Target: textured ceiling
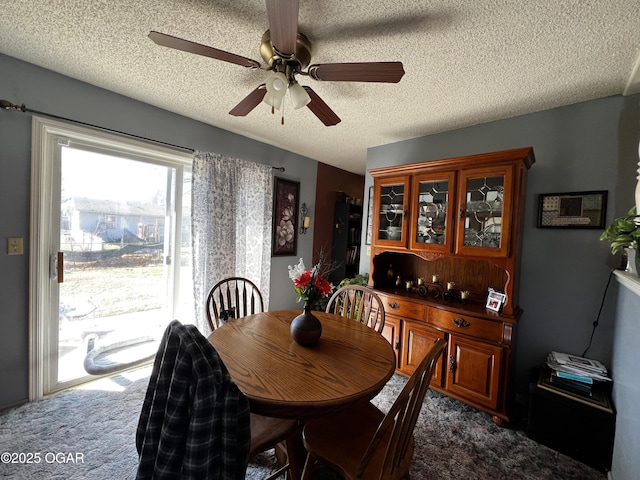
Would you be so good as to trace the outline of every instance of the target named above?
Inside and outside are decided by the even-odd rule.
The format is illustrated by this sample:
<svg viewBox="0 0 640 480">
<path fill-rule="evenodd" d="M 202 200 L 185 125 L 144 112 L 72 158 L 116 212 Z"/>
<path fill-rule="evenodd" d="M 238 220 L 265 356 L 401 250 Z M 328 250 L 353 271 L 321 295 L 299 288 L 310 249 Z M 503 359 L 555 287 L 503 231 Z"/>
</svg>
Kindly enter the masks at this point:
<svg viewBox="0 0 640 480">
<path fill-rule="evenodd" d="M 391 1 L 349 0 L 300 0 L 299 28 L 313 43 L 312 63 L 401 60 L 407 73 L 398 84 L 321 82 L 299 75 L 300 84 L 310 85 L 343 121 L 327 128 L 308 109 L 294 110 L 285 106 L 285 126 L 263 103 L 245 117 L 233 117 L 227 112 L 266 79 L 268 73 L 158 46 L 146 37 L 152 29 L 261 61 L 259 50 L 261 36 L 268 27 L 264 0 L 208 0 L 0 0 L 3 20 L 0 24 L 0 52 L 112 91 L 356 173 L 365 173 L 366 148 L 616 94 L 639 94 L 640 8 L 639 0 L 395 0 Z M 29 99 L 9 98 L 0 91 L 0 98 L 29 106 Z"/>
</svg>

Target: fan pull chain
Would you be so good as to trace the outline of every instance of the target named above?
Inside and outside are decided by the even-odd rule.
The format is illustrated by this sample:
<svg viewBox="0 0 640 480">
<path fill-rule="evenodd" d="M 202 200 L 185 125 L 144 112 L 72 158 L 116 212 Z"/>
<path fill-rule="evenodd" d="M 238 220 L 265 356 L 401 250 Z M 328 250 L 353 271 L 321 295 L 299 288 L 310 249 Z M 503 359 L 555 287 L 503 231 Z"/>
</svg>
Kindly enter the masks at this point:
<svg viewBox="0 0 640 480">
<path fill-rule="evenodd" d="M 285 102 L 286 94 L 284 98 L 283 96 L 281 108 L 282 110 L 281 125 L 284 125 L 284 116 L 285 106 Z"/>
</svg>

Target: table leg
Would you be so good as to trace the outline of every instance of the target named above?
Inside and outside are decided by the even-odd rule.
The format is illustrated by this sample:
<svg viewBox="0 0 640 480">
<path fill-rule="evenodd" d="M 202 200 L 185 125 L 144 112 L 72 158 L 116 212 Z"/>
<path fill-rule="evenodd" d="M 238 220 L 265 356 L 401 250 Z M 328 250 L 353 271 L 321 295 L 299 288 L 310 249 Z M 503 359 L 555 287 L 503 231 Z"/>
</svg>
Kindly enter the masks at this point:
<svg viewBox="0 0 640 480">
<path fill-rule="evenodd" d="M 299 480 L 301 470 L 304 465 L 307 453 L 304 447 L 302 437 L 302 430 L 304 425 L 301 421 L 297 430 L 285 441 L 288 454 L 288 459 L 290 466 L 290 468 L 287 474 L 287 479 L 292 480 Z"/>
</svg>

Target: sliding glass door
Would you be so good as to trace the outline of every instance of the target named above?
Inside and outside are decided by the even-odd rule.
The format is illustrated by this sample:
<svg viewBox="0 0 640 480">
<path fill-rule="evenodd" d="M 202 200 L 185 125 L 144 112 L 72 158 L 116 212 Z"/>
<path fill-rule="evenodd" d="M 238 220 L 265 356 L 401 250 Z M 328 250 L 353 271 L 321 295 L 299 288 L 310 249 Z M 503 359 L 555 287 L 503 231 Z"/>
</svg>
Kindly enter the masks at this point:
<svg viewBox="0 0 640 480">
<path fill-rule="evenodd" d="M 190 156 L 172 152 L 135 141 L 101 133 L 57 126 L 40 131 L 43 147 L 40 163 L 41 183 L 48 187 L 49 205 L 39 202 L 38 218 L 43 232 L 36 254 L 48 257 L 48 271 L 37 273 L 42 277 L 46 272 L 47 282 L 40 278 L 41 298 L 34 301 L 44 306 L 36 331 L 42 333 L 37 344 L 41 347 L 42 390 L 45 394 L 151 359 L 156 350 L 159 337 L 172 319 L 179 318 L 185 323 L 193 322 L 190 261 Z"/>
</svg>

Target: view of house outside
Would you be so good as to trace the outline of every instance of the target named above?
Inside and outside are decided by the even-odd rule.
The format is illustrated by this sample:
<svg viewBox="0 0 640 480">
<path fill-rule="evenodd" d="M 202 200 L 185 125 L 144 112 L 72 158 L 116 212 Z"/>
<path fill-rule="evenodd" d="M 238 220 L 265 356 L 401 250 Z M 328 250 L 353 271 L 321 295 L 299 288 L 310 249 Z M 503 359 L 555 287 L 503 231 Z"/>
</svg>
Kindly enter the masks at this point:
<svg viewBox="0 0 640 480">
<path fill-rule="evenodd" d="M 193 322 L 193 301 L 191 284 L 190 173 L 185 174 L 183 181 L 182 227 L 181 234 L 176 236 L 182 244 L 179 262 L 179 284 L 174 283 L 173 234 L 176 218 L 171 208 L 176 176 L 174 168 L 72 149 L 64 149 L 62 158 L 60 240 L 60 249 L 64 254 L 64 281 L 59 286 L 58 381 L 65 381 L 86 376 L 84 361 L 91 349 L 122 345 L 110 354 L 109 361 L 124 364 L 153 355 L 158 347 L 157 340 L 174 316 L 185 323 Z M 178 304 L 172 310 L 173 288 L 179 289 Z"/>
</svg>

